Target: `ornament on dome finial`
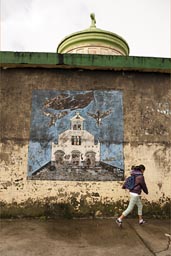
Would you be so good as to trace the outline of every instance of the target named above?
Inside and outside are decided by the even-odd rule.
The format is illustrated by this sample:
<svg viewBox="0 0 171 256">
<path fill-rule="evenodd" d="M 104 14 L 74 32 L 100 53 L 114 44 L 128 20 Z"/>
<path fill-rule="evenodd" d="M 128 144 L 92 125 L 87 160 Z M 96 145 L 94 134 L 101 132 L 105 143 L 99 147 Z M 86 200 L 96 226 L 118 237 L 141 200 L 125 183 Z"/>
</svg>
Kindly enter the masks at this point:
<svg viewBox="0 0 171 256">
<path fill-rule="evenodd" d="M 90 14 L 91 20 L 91 26 L 89 27 L 93 27 L 96 28 L 96 27 L 95 23 L 96 24 L 95 14 L 93 13 Z"/>
</svg>

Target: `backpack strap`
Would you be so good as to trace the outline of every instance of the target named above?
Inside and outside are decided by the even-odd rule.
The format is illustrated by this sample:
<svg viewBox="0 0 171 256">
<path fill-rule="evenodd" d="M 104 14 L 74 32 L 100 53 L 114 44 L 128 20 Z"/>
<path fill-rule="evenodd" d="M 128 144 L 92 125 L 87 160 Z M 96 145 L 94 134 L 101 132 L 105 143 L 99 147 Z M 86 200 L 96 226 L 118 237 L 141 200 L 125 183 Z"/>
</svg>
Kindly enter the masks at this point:
<svg viewBox="0 0 171 256">
<path fill-rule="evenodd" d="M 142 174 L 137 174 L 133 176 L 135 176 L 135 180 L 136 178 L 136 177 L 144 175 Z M 136 186 L 140 185 L 141 186 L 139 183 L 137 184 L 133 187 L 133 190 Z M 131 188 L 131 190 L 132 190 L 132 189 Z"/>
</svg>

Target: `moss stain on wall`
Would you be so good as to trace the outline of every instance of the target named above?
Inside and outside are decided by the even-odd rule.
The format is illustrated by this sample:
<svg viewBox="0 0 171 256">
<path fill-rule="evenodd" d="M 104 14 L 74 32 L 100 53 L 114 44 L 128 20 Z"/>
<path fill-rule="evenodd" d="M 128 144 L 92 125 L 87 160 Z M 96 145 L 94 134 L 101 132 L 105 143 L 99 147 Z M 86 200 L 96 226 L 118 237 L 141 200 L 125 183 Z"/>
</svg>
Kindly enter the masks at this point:
<svg viewBox="0 0 171 256">
<path fill-rule="evenodd" d="M 86 198 L 81 198 L 80 202 L 76 198 L 72 197 L 68 203 L 55 203 L 51 201 L 51 198 L 45 198 L 43 202 L 39 201 L 33 201 L 32 199 L 28 199 L 25 203 L 18 204 L 14 202 L 8 205 L 3 202 L 4 201 L 0 202 L 1 211 L 0 212 L 0 218 L 9 218 L 14 217 L 12 218 L 32 217 L 56 218 L 96 218 L 117 217 L 126 207 L 129 201 L 119 200 L 116 202 L 105 202 L 107 203 L 98 202 L 91 204 L 87 202 Z M 143 210 L 145 218 L 152 218 L 165 219 L 170 218 L 171 201 L 168 197 L 163 203 L 161 198 L 158 202 L 148 202 L 146 199 Z M 132 213 L 128 216 L 129 218 L 133 217 L 137 217 L 137 209 L 135 208 Z"/>
</svg>

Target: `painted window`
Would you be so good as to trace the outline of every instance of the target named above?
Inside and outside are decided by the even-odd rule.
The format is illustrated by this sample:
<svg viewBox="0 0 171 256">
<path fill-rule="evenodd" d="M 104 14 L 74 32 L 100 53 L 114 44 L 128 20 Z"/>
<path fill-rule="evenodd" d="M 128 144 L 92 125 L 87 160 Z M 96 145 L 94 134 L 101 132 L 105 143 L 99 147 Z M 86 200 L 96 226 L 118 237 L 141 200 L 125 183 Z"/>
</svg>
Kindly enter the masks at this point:
<svg viewBox="0 0 171 256">
<path fill-rule="evenodd" d="M 71 145 L 81 145 L 81 136 L 72 136 L 71 139 Z"/>
</svg>

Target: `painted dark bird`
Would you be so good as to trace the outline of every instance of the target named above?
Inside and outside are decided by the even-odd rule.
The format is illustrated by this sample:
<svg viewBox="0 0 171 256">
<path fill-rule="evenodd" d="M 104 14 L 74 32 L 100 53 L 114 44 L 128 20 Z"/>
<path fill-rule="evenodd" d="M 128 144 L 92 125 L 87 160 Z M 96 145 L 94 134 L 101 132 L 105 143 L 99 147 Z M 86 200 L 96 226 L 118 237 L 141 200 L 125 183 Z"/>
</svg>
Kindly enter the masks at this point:
<svg viewBox="0 0 171 256">
<path fill-rule="evenodd" d="M 62 118 L 63 117 L 69 113 L 66 111 L 61 112 L 57 114 L 54 114 L 50 112 L 47 112 L 43 111 L 43 114 L 48 117 L 50 117 L 50 122 L 48 123 L 49 127 L 53 126 L 53 124 L 54 126 L 57 120 Z"/>
<path fill-rule="evenodd" d="M 87 112 L 88 115 L 95 119 L 98 126 L 100 126 L 101 122 L 102 122 L 102 118 L 103 118 L 111 114 L 112 112 L 112 110 L 110 109 L 104 112 L 100 112 L 98 109 L 96 112 L 97 113 L 91 113 Z"/>
<path fill-rule="evenodd" d="M 93 91 L 88 92 L 71 95 L 69 94 L 62 94 L 57 96 L 50 99 L 47 99 L 44 103 L 43 108 L 51 108 L 55 110 L 62 110 L 67 109 L 74 110 L 79 108 L 83 108 L 89 105 L 92 100 L 94 99 L 94 95 Z"/>
</svg>

